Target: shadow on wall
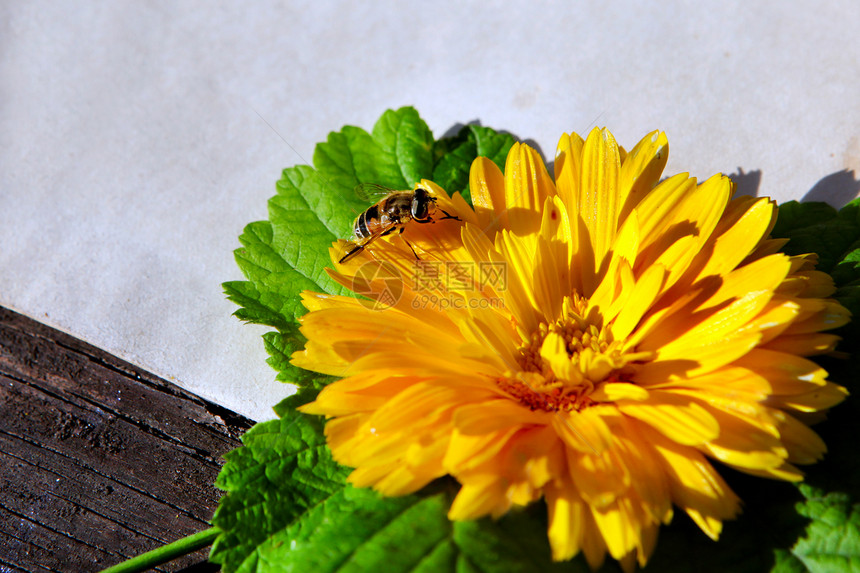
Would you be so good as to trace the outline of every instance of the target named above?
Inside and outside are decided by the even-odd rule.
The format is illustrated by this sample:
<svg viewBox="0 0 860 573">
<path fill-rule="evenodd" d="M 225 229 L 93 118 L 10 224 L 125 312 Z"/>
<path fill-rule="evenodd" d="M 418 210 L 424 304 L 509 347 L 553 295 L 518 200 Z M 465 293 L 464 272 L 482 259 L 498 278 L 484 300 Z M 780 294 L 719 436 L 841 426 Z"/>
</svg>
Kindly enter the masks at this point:
<svg viewBox="0 0 860 573">
<path fill-rule="evenodd" d="M 753 197 L 757 197 L 758 195 L 762 174 L 761 170 L 756 170 L 744 172 L 742 168 L 738 167 L 737 172 L 729 174 L 730 179 L 735 183 L 736 187 L 735 196 L 744 195 Z"/>
<path fill-rule="evenodd" d="M 854 171 L 842 170 L 826 176 L 820 180 L 802 197 L 801 202 L 825 202 L 838 209 L 842 207 L 860 195 L 860 180 L 855 175 Z M 742 168 L 738 168 L 737 172 L 732 173 L 728 176 L 736 183 L 736 195 L 758 196 L 762 175 L 760 170 L 745 172 Z"/>
<path fill-rule="evenodd" d="M 823 178 L 814 185 L 804 196 L 801 201 L 805 202 L 822 201 L 827 203 L 837 208 L 840 208 L 857 197 L 860 192 L 860 181 L 856 177 L 854 171 L 846 170 L 836 172 Z"/>
</svg>

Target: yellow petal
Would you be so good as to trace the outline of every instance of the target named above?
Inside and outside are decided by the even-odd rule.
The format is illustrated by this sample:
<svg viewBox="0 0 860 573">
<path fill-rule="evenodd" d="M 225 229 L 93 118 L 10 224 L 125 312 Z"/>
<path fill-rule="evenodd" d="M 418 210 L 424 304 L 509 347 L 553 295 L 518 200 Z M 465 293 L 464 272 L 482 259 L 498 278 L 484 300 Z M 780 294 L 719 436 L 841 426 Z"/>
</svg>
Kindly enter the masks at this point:
<svg viewBox="0 0 860 573">
<path fill-rule="evenodd" d="M 469 435 L 459 432 L 455 427 L 452 431 L 449 448 L 443 461 L 443 465 L 450 473 L 458 473 L 475 469 L 483 464 L 496 462 L 500 451 L 506 446 L 509 440 L 520 428 L 514 427 L 501 431 L 475 435 Z"/>
<path fill-rule="evenodd" d="M 571 292 L 570 279 L 570 262 L 572 253 L 569 247 L 570 230 L 565 209 L 556 196 L 545 200 L 543 219 L 541 225 L 541 234 L 537 237 L 534 267 L 535 297 L 537 305 L 548 323 L 560 317 L 562 301 Z"/>
<path fill-rule="evenodd" d="M 434 419 L 449 412 L 453 405 L 480 401 L 492 398 L 492 394 L 482 390 L 446 387 L 425 383 L 420 383 L 410 386 L 392 398 L 382 407 L 376 410 L 366 423 L 375 428 L 377 432 L 397 431 L 418 423 L 424 425 L 432 423 Z"/>
<path fill-rule="evenodd" d="M 747 198 L 740 198 L 732 201 L 729 208 L 714 233 L 716 239 L 713 244 L 713 250 L 699 276 L 724 275 L 737 267 L 770 232 L 776 217 L 775 203 L 765 198 L 753 200 Z"/>
<path fill-rule="evenodd" d="M 582 150 L 584 142 L 578 134 L 574 133 L 569 135 L 565 134 L 560 138 L 557 148 L 554 166 L 556 183 L 559 197 L 567 207 L 567 211 L 572 215 L 579 213 L 579 190 L 582 168 Z"/>
<path fill-rule="evenodd" d="M 712 443 L 707 445 L 704 449 L 710 456 L 717 460 L 742 471 L 749 469 L 761 470 L 766 469 L 777 468 L 782 465 L 787 454 L 781 455 L 777 452 L 765 450 L 757 450 L 747 451 L 721 447 L 722 446 Z"/>
<path fill-rule="evenodd" d="M 630 474 L 622 460 L 614 454 L 612 449 L 605 450 L 598 455 L 594 454 L 585 454 L 568 448 L 567 452 L 568 464 L 573 481 L 584 500 L 593 508 L 602 510 L 611 508 L 626 491 L 630 486 Z"/>
<path fill-rule="evenodd" d="M 573 485 L 566 481 L 561 481 L 557 484 L 548 484 L 546 491 L 546 497 L 549 514 L 549 521 L 548 534 L 554 560 L 559 561 L 569 559 L 579 552 L 584 528 L 587 524 L 584 504 Z"/>
<path fill-rule="evenodd" d="M 502 228 L 509 228 L 507 208 L 505 197 L 505 189 L 504 176 L 499 168 L 490 159 L 483 157 L 477 157 L 470 167 L 470 191 L 479 225 L 482 231 L 491 237 Z"/>
<path fill-rule="evenodd" d="M 496 235 L 496 249 L 504 258 L 507 263 L 507 287 L 503 293 L 506 308 L 510 310 L 518 322 L 518 327 L 525 337 L 531 332 L 535 332 L 544 317 L 537 305 L 534 289 L 534 241 L 518 236 L 511 232 L 504 230 Z"/>
<path fill-rule="evenodd" d="M 610 401 L 625 400 L 642 401 L 648 399 L 650 394 L 646 388 L 630 383 L 607 383 L 602 385 L 590 395 L 591 399 L 598 401 Z"/>
<path fill-rule="evenodd" d="M 608 257 L 604 258 L 602 266 L 594 275 L 594 280 L 600 281 L 596 288 L 583 291 L 584 295 L 589 297 L 589 307 L 601 307 L 604 319 L 608 322 L 616 315 L 626 300 L 633 285 L 635 278 L 632 270 L 634 266 L 640 240 L 638 222 L 638 218 L 634 212 L 629 218 L 616 236 L 612 251 Z"/>
<path fill-rule="evenodd" d="M 515 142 L 508 154 L 505 169 L 505 202 L 507 210 L 509 228 L 515 235 L 527 235 L 538 231 L 541 219 L 541 209 L 546 198 L 556 195 L 555 187 L 547 172 L 542 159 L 536 151 L 527 145 Z"/>
<path fill-rule="evenodd" d="M 622 504 L 616 502 L 613 507 L 603 509 L 594 506 L 590 507 L 592 515 L 609 551 L 613 558 L 620 559 L 636 546 L 637 536 L 633 533 L 629 517 Z"/>
<path fill-rule="evenodd" d="M 534 293 L 536 305 L 545 321 L 552 322 L 560 318 L 564 297 L 569 293 L 568 280 L 569 265 L 564 253 L 558 252 L 555 246 L 542 237 L 538 237 L 534 263 Z"/>
<path fill-rule="evenodd" d="M 813 333 L 815 334 L 787 335 L 782 335 L 766 343 L 761 347 L 771 350 L 794 355 L 809 356 L 828 353 L 835 349 L 840 340 L 840 336 L 823 333 Z"/>
<path fill-rule="evenodd" d="M 659 457 L 655 452 L 652 445 L 639 429 L 640 422 L 622 416 L 622 420 L 613 426 L 615 433 L 615 445 L 621 457 L 625 460 L 625 466 L 630 474 L 630 485 L 642 501 L 644 509 L 648 512 L 655 523 L 668 523 L 672 517 L 672 504 L 668 480 Z"/>
<path fill-rule="evenodd" d="M 506 371 L 515 371 L 518 367 L 518 353 L 515 338 L 515 330 L 509 320 L 505 320 L 501 313 L 496 312 L 492 309 L 474 309 L 470 316 L 460 322 L 460 331 L 466 342 L 458 348 L 460 356 L 485 364 L 476 368 L 477 373 L 490 377 L 494 377 Z"/>
<path fill-rule="evenodd" d="M 618 226 L 619 194 L 618 182 L 620 169 L 620 158 L 617 144 L 610 131 L 594 128 L 585 141 L 582 154 L 583 158 L 578 204 L 579 212 L 587 228 L 593 248 L 596 268 L 600 268 L 601 263 L 613 243 Z"/>
<path fill-rule="evenodd" d="M 468 520 L 489 514 L 500 514 L 507 510 L 510 505 L 505 496 L 505 487 L 493 476 L 485 476 L 482 480 L 462 485 L 449 510 L 448 517 L 452 520 Z"/>
<path fill-rule="evenodd" d="M 801 357 L 765 349 L 755 349 L 735 362 L 736 366 L 743 368 L 767 381 L 770 385 L 770 393 L 777 395 L 799 394 L 813 390 L 826 384 L 827 372 L 816 363 Z"/>
<path fill-rule="evenodd" d="M 641 235 L 648 240 L 643 245 L 642 251 L 646 250 L 649 245 L 664 243 L 660 252 L 671 244 L 666 234 L 670 230 L 676 233 L 687 230 L 692 231 L 695 226 L 688 223 L 685 227 L 677 228 L 685 219 L 672 216 L 676 211 L 681 210 L 687 198 L 694 191 L 696 180 L 688 177 L 687 173 L 681 173 L 668 178 L 660 183 L 654 190 L 641 200 L 634 210 L 638 216 Z M 678 239 L 681 235 L 672 235 L 673 239 Z"/>
<path fill-rule="evenodd" d="M 578 384 L 582 381 L 583 375 L 577 364 L 572 361 L 567 351 L 567 346 L 563 337 L 557 333 L 551 332 L 546 337 L 541 347 L 540 353 L 542 358 L 547 362 L 557 378 L 564 381 L 571 386 Z"/>
<path fill-rule="evenodd" d="M 376 372 L 368 372 L 340 380 L 338 384 L 332 384 L 324 387 L 315 401 L 298 408 L 302 411 L 311 414 L 324 414 L 330 416 L 340 416 L 360 412 L 371 412 L 380 407 L 392 396 L 420 380 L 415 378 L 399 377 Z"/>
<path fill-rule="evenodd" d="M 827 450 L 826 446 L 819 436 L 807 426 L 788 414 L 777 412 L 776 414 L 780 419 L 779 427 L 782 439 L 789 451 L 788 461 L 799 464 L 811 464 L 821 459 Z"/>
<path fill-rule="evenodd" d="M 695 187 L 695 179 L 678 178 L 675 185 L 666 185 L 666 202 L 655 205 L 651 195 L 635 212 L 641 217 L 648 217 L 647 235 L 636 262 L 637 266 L 661 265 L 670 270 L 665 289 L 677 284 L 678 289 L 688 289 L 706 258 L 706 245 L 717 227 L 731 193 L 731 186 L 727 177 L 715 176 Z M 660 198 L 656 192 L 654 198 Z"/>
<path fill-rule="evenodd" d="M 610 267 L 589 299 L 586 315 L 597 311 L 607 322 L 612 320 L 620 312 L 630 295 L 635 283 L 635 277 L 630 263 L 626 259 L 613 256 Z"/>
<path fill-rule="evenodd" d="M 813 412 L 828 409 L 842 402 L 847 397 L 848 392 L 844 387 L 828 382 L 823 386 L 817 387 L 804 393 L 774 396 L 768 397 L 767 404 L 775 408 L 795 410 L 801 412 Z"/>
<path fill-rule="evenodd" d="M 602 418 L 598 407 L 591 407 L 578 412 L 557 412 L 551 417 L 553 427 L 566 445 L 582 453 L 599 454 L 611 446 L 612 442 L 612 434 L 606 423 Z"/>
<path fill-rule="evenodd" d="M 677 443 L 685 445 L 697 445 L 716 438 L 720 431 L 719 424 L 709 412 L 693 400 L 672 392 L 662 391 L 652 391 L 648 401 L 644 402 L 634 401 L 620 401 L 615 404 L 621 412 L 645 423 Z"/>
<path fill-rule="evenodd" d="M 705 514 L 697 509 L 691 507 L 686 509 L 686 512 L 705 534 L 713 540 L 717 541 L 720 535 L 722 528 L 722 521 L 719 519 Z"/>
<path fill-rule="evenodd" d="M 667 246 L 677 237 L 687 235 L 696 237 L 699 247 L 705 243 L 716 229 L 728 203 L 732 192 L 731 182 L 727 177 L 716 175 L 698 185 L 694 185 L 696 180 L 679 178 L 676 186 L 667 184 L 666 195 L 667 203 L 660 205 L 651 205 L 660 195 L 655 192 L 655 199 L 648 202 L 652 210 L 649 219 L 651 225 L 649 231 L 654 238 L 652 242 L 658 250 L 663 250 L 660 245 Z M 644 204 L 637 210 L 643 218 Z"/>
<path fill-rule="evenodd" d="M 619 222 L 623 223 L 626 218 L 644 197 L 657 183 L 668 159 L 669 146 L 665 133 L 654 131 L 640 140 L 623 161 L 619 177 L 619 188 L 623 190 L 626 196 L 623 201 L 619 217 Z"/>
<path fill-rule="evenodd" d="M 416 469 L 422 473 L 427 473 L 429 468 L 441 475 L 445 473 L 441 463 L 449 447 L 450 439 L 450 434 L 439 426 L 419 435 L 416 439 L 409 444 L 404 461 L 411 468 Z"/>
<path fill-rule="evenodd" d="M 495 432 L 517 426 L 548 423 L 551 413 L 539 411 L 532 411 L 518 403 L 508 399 L 497 399 L 458 408 L 454 414 L 454 425 L 462 435 L 481 435 L 491 432 Z"/>
<path fill-rule="evenodd" d="M 689 513 L 708 535 L 714 533 L 719 534 L 719 520 L 734 518 L 740 511 L 739 499 L 720 476 L 699 452 L 688 446 L 683 446 L 666 439 L 647 427 L 642 429 L 650 437 L 656 454 L 660 459 L 669 482 L 674 503 Z"/>
<path fill-rule="evenodd" d="M 701 374 L 735 359 L 760 342 L 761 336 L 758 332 L 744 329 L 767 305 L 773 296 L 772 289 L 789 270 L 785 256 L 760 260 L 745 266 L 726 277 L 722 286 L 703 306 L 699 313 L 704 319 L 696 326 L 685 325 L 682 316 L 678 315 L 673 323 L 664 325 L 659 334 L 647 338 L 639 349 L 657 351 L 661 360 L 681 359 L 699 361 L 700 367 L 689 372 L 690 376 Z M 728 351 L 733 343 L 737 344 L 736 350 L 742 354 L 733 355 Z M 719 356 L 720 347 L 726 349 L 724 358 Z"/>
<path fill-rule="evenodd" d="M 632 290 L 628 291 L 630 295 L 611 325 L 613 336 L 618 340 L 627 338 L 633 331 L 647 312 L 649 312 L 660 294 L 668 273 L 662 266 L 655 265 L 648 268 L 636 282 Z"/>
</svg>

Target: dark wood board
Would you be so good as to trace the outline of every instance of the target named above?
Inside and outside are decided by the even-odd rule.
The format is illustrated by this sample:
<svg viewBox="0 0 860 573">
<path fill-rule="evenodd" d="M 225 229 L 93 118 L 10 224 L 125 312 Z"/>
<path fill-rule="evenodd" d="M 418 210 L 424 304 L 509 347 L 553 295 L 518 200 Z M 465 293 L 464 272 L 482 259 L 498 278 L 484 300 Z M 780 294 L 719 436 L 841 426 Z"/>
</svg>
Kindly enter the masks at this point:
<svg viewBox="0 0 860 573">
<path fill-rule="evenodd" d="M 189 393 L 172 384 L 88 344 L 0 306 L 0 572 L 94 572 L 208 527 L 220 495 L 213 485 L 226 452 L 239 446 L 239 438 L 253 422 Z M 205 564 L 208 548 L 160 567 L 158 571 L 214 571 L 218 568 Z"/>
</svg>

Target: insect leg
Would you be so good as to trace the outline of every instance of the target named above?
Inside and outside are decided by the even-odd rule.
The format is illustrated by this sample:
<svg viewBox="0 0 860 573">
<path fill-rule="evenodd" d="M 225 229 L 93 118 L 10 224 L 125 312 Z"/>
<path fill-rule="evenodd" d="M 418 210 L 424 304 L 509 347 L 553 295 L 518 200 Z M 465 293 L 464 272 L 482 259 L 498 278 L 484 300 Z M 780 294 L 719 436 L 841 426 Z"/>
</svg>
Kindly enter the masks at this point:
<svg viewBox="0 0 860 573">
<path fill-rule="evenodd" d="M 401 227 L 399 235 L 404 242 L 408 245 L 416 259 L 416 260 L 420 260 L 420 259 L 411 243 L 407 240 L 403 236 L 402 234 L 405 229 L 405 227 Z"/>
</svg>

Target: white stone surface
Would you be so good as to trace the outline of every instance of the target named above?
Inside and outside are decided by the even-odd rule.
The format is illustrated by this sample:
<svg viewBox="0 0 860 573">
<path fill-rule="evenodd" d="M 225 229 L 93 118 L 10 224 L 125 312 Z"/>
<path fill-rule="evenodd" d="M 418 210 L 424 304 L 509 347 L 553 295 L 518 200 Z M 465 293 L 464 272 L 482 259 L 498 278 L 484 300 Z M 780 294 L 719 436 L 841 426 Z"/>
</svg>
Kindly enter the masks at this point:
<svg viewBox="0 0 860 573">
<path fill-rule="evenodd" d="M 550 158 L 561 132 L 607 125 L 627 147 L 653 128 L 666 130 L 672 147 L 667 172 L 688 171 L 702 178 L 717 172 L 754 172 L 740 184 L 782 201 L 805 196 L 841 205 L 858 195 L 860 166 L 860 4 L 854 0 L 823 2 L 575 2 L 484 3 L 434 2 L 84 2 L 6 1 L 0 12 L 0 303 L 71 333 L 255 420 L 273 417 L 270 407 L 290 392 L 266 365 L 259 328 L 238 323 L 220 288 L 222 281 L 243 278 L 231 257 L 244 224 L 266 217 L 266 204 L 282 168 L 311 159 L 314 144 L 347 123 L 369 128 L 386 108 L 415 105 L 438 137 L 458 123 L 474 121 L 535 141 Z"/>
</svg>

